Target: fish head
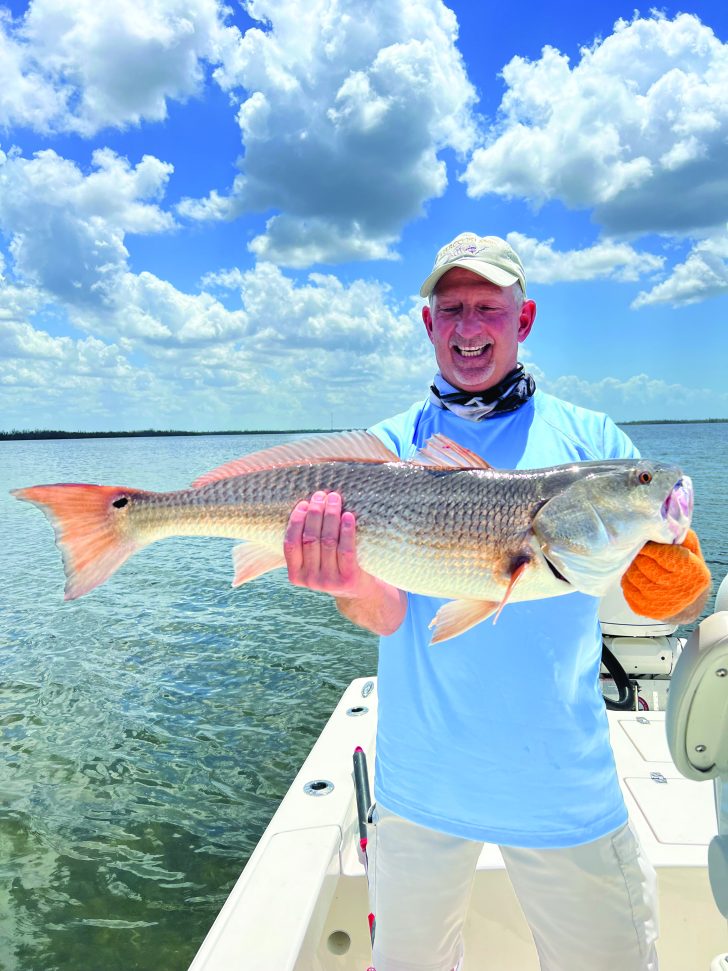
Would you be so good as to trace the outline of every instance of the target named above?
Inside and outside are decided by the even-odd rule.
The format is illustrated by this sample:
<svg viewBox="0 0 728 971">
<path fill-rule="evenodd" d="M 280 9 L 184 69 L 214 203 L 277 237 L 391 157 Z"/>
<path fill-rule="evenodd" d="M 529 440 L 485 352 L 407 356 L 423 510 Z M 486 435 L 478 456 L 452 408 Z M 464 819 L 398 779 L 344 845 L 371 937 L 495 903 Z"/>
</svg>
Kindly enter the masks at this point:
<svg viewBox="0 0 728 971">
<path fill-rule="evenodd" d="M 612 462 L 583 463 L 581 476 L 578 467 L 576 478 L 545 503 L 534 517 L 533 528 L 542 552 L 549 564 L 577 590 L 600 597 L 623 574 L 643 545 L 649 540 L 667 544 L 682 543 L 690 525 L 693 507 L 693 489 L 691 480 L 678 467 L 645 460 L 616 460 Z"/>
</svg>

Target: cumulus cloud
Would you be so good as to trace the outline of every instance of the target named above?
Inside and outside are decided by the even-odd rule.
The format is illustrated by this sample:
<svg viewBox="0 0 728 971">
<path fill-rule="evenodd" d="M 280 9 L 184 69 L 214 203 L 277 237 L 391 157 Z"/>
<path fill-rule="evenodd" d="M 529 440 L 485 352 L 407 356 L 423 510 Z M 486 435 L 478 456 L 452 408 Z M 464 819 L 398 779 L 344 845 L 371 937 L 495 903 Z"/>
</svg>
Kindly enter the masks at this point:
<svg viewBox="0 0 728 971">
<path fill-rule="evenodd" d="M 659 271 L 664 263 L 664 258 L 636 250 L 628 243 L 604 240 L 582 250 L 557 251 L 553 247 L 553 239 L 541 241 L 513 231 L 506 236 L 509 243 L 518 253 L 527 271 L 528 282 L 551 283 L 608 278 L 623 282 L 633 282 L 641 276 Z"/>
<path fill-rule="evenodd" d="M 609 376 L 598 380 L 586 380 L 574 375 L 565 375 L 551 380 L 538 369 L 532 369 L 539 384 L 544 390 L 586 407 L 607 411 L 617 420 L 649 420 L 664 417 L 666 402 L 680 402 L 680 416 L 720 413 L 728 404 L 728 393 L 716 394 L 714 389 L 692 387 L 670 382 L 641 373 L 622 379 Z"/>
<path fill-rule="evenodd" d="M 572 67 L 566 54 L 547 46 L 537 61 L 515 56 L 502 71 L 507 90 L 501 105 L 499 121 L 486 144 L 474 151 L 463 177 L 470 195 L 477 198 L 489 193 L 530 199 L 537 204 L 558 198 L 571 208 L 594 208 L 594 217 L 610 234 L 652 231 L 686 233 L 725 223 L 728 214 L 728 47 L 692 14 L 681 14 L 671 21 L 655 13 L 652 17 L 617 22 L 612 35 L 581 51 L 579 61 Z"/>
<path fill-rule="evenodd" d="M 414 326 L 408 311 L 391 306 L 391 293 L 379 283 L 356 280 L 346 285 L 333 275 L 313 274 L 298 284 L 270 262 L 260 262 L 246 272 L 238 269 L 206 277 L 198 292 L 185 292 L 150 272 L 131 273 L 125 241 L 128 233 L 166 233 L 176 226 L 161 204 L 172 166 L 146 155 L 136 166 L 107 149 L 94 152 L 89 171 L 47 149 L 28 159 L 16 152 L 0 156 L 0 231 L 8 240 L 8 267 L 0 261 L 0 320 L 12 321 L 15 355 L 27 358 L 29 346 L 47 349 L 49 360 L 70 345 L 54 343 L 33 325 L 33 317 L 48 301 L 72 326 L 158 362 L 160 369 L 190 367 L 218 377 L 225 383 L 249 387 L 250 380 L 275 387 L 292 371 L 312 389 L 321 387 L 328 372 L 340 376 L 331 380 L 363 386 L 384 356 L 408 354 Z M 224 302 L 214 291 L 223 287 L 235 292 Z M 342 357 L 333 367 L 329 355 Z M 21 353 L 19 338 L 24 338 L 26 350 Z"/>
<path fill-rule="evenodd" d="M 669 303 L 676 306 L 698 302 L 706 298 L 728 293 L 728 235 L 724 235 L 699 241 L 691 250 L 686 260 L 673 268 L 669 277 L 655 286 L 650 290 L 641 292 L 634 301 L 632 307 L 637 308 L 654 304 Z"/>
<path fill-rule="evenodd" d="M 381 259 L 399 259 L 398 254 L 389 247 L 398 239 L 395 233 L 379 235 L 374 238 L 368 236 L 365 228 L 356 220 L 340 226 L 316 215 L 304 221 L 288 215 L 279 215 L 267 220 L 266 232 L 254 238 L 248 248 L 260 260 L 268 260 L 295 268 L 304 268 L 316 263 L 326 262 L 335 263 Z"/>
<path fill-rule="evenodd" d="M 186 293 L 149 272 L 119 274 L 104 292 L 103 314 L 77 305 L 69 309 L 70 318 L 78 327 L 110 336 L 120 334 L 144 348 L 146 353 L 164 358 L 174 352 L 196 352 L 210 363 L 217 347 L 220 363 L 230 364 L 226 356 L 234 345 L 245 351 L 247 364 L 283 375 L 285 367 L 295 366 L 296 358 L 310 352 L 347 350 L 346 367 L 356 371 L 357 365 L 352 355 L 374 354 L 411 336 L 412 326 L 409 316 L 390 306 L 388 288 L 377 282 L 356 280 L 346 286 L 334 275 L 312 274 L 300 285 L 271 263 L 260 263 L 246 271 L 235 269 L 204 276 L 199 293 Z M 232 309 L 215 296 L 214 290 L 235 290 L 241 305 Z"/>
<path fill-rule="evenodd" d="M 211 291 L 221 288 L 238 292 L 246 321 L 246 335 L 237 345 L 247 354 L 247 366 L 254 367 L 259 378 L 275 391 L 283 386 L 304 402 L 326 402 L 333 407 L 345 404 L 347 408 L 368 409 L 371 421 L 385 412 L 385 406 L 377 413 L 377 402 L 404 406 L 421 392 L 432 375 L 434 360 L 420 317 L 421 301 L 413 296 L 405 308 L 397 305 L 389 288 L 375 281 L 355 280 L 347 286 L 332 274 L 311 273 L 304 283 L 297 283 L 275 265 L 262 263 L 247 271 L 229 270 L 207 275 L 201 284 Z M 231 368 L 224 351 L 215 360 L 215 366 L 223 370 Z"/>
<path fill-rule="evenodd" d="M 15 39 L 13 22 L 8 9 L 0 8 L 0 124 L 7 128 L 14 124 L 19 124 L 38 130 L 46 130 L 49 126 L 50 119 L 60 117 L 66 111 L 66 95 L 43 76 L 42 67 L 29 56 L 26 45 Z"/>
<path fill-rule="evenodd" d="M 185 100 L 201 91 L 207 63 L 216 65 L 239 38 L 239 30 L 224 23 L 229 10 L 214 0 L 152 0 L 142 5 L 135 0 L 117 0 L 111 5 L 91 0 L 31 0 L 26 15 L 14 21 L 5 12 L 0 19 L 0 125 L 28 127 L 41 131 L 70 131 L 89 136 L 105 126 L 122 127 L 145 120 L 160 121 L 166 117 L 168 100 Z"/>
<path fill-rule="evenodd" d="M 248 354 L 248 366 L 253 366 L 260 382 L 276 401 L 297 401 L 297 420 L 305 424 L 306 417 L 330 410 L 335 424 L 359 427 L 378 420 L 382 415 L 406 408 L 415 398 L 422 397 L 434 371 L 434 357 L 421 320 L 419 298 L 412 296 L 404 307 L 397 304 L 389 288 L 375 281 L 356 280 L 346 286 L 332 274 L 311 273 L 304 283 L 297 283 L 272 264 L 259 264 L 249 272 L 227 271 L 207 277 L 205 283 L 211 290 L 218 286 L 237 289 L 248 320 L 248 333 L 238 346 Z M 217 361 L 222 372 L 231 367 L 223 354 Z M 234 376 L 240 382 L 246 376 L 239 371 Z"/>
<path fill-rule="evenodd" d="M 346 286 L 334 275 L 311 273 L 304 285 L 297 285 L 275 265 L 263 263 L 241 275 L 241 295 L 250 323 L 250 335 L 260 345 L 277 345 L 280 350 L 321 348 L 336 352 L 346 347 L 347 355 L 363 353 L 406 340 L 411 331 L 410 319 L 405 315 L 397 314 L 388 302 L 389 290 L 381 284 L 359 279 Z"/>
<path fill-rule="evenodd" d="M 178 211 L 192 219 L 231 219 L 247 211 L 273 212 L 264 233 L 250 245 L 257 258 L 299 267 L 322 261 L 336 263 L 352 259 L 392 257 L 390 248 L 406 222 L 422 213 L 425 202 L 444 193 L 447 169 L 437 153 L 447 147 L 464 154 L 474 144 L 475 122 L 471 111 L 476 98 L 456 45 L 458 22 L 441 0 L 380 0 L 364 5 L 355 0 L 255 0 L 245 9 L 261 26 L 248 30 L 233 51 L 228 47 L 214 77 L 231 94 L 246 92 L 237 115 L 245 150 L 240 172 L 227 196 L 213 190 L 205 200 L 184 200 Z"/>
<path fill-rule="evenodd" d="M 0 355 L 7 366 L 11 359 L 35 359 L 50 362 L 56 367 L 60 362 L 64 365 L 57 377 L 62 383 L 67 382 L 74 372 L 87 374 L 114 371 L 121 376 L 128 377 L 128 365 L 119 348 L 105 344 L 96 338 L 90 337 L 77 341 L 69 337 L 53 337 L 47 332 L 36 328 L 25 322 L 0 322 Z"/>
<path fill-rule="evenodd" d="M 174 219 L 157 205 L 173 167 L 147 155 L 135 166 L 108 149 L 99 149 L 92 154 L 93 170 L 86 176 L 76 163 L 63 158 L 48 148 L 29 159 L 16 152 L 0 153 L 0 233 L 8 237 L 16 276 L 73 305 L 101 308 L 126 266 L 128 253 L 124 243 L 125 233 L 157 233 L 174 229 Z"/>
<path fill-rule="evenodd" d="M 24 285 L 17 285 L 9 280 L 5 272 L 5 256 L 0 251 L 0 323 L 7 322 L 19 322 L 24 320 L 30 315 L 37 312 L 43 305 L 45 301 L 42 291 L 36 287 Z"/>
<path fill-rule="evenodd" d="M 153 398 L 150 391 L 157 379 L 146 368 L 132 365 L 120 344 L 107 344 L 93 336 L 77 340 L 67 336 L 57 337 L 24 321 L 7 321 L 0 316 L 0 407 L 4 428 L 61 427 L 78 428 L 78 415 L 83 415 L 87 427 L 93 427 L 94 416 L 98 416 L 102 427 L 110 427 L 109 416 L 118 413 L 120 401 L 132 409 L 139 405 L 143 413 Z"/>
<path fill-rule="evenodd" d="M 170 167 L 149 156 L 135 166 L 109 151 L 95 152 L 90 172 L 48 150 L 28 159 L 15 152 L 0 158 L 0 229 L 9 242 L 6 256 L 0 252 L 0 407 L 5 427 L 27 427 L 33 413 L 54 415 L 60 428 L 78 425 L 63 415 L 84 414 L 87 427 L 147 427 L 159 422 L 149 417 L 150 410 L 170 420 L 193 413 L 197 427 L 255 427 L 261 423 L 260 400 L 271 396 L 264 409 L 271 426 L 291 426 L 291 400 L 318 417 L 325 408 L 337 415 L 336 423 L 362 424 L 401 403 L 403 407 L 433 369 L 414 298 L 404 308 L 396 304 L 388 287 L 360 279 L 346 285 L 333 275 L 315 274 L 298 283 L 273 264 L 262 261 L 249 270 L 234 268 L 205 276 L 197 292 L 184 292 L 150 272 L 130 273 L 125 234 L 164 232 L 175 227 L 160 205 Z M 88 337 L 55 336 L 37 323 L 46 307 L 56 325 L 89 333 Z"/>
<path fill-rule="evenodd" d="M 120 332 L 145 344 L 172 347 L 208 346 L 212 344 L 223 344 L 243 336 L 247 330 L 246 315 L 240 311 L 230 311 L 208 293 L 191 294 L 181 291 L 168 282 L 146 271 L 139 274 L 125 273 L 118 279 L 114 288 L 106 294 L 107 319 L 99 325 L 111 331 Z M 78 314 L 75 319 L 83 327 L 83 320 Z"/>
</svg>

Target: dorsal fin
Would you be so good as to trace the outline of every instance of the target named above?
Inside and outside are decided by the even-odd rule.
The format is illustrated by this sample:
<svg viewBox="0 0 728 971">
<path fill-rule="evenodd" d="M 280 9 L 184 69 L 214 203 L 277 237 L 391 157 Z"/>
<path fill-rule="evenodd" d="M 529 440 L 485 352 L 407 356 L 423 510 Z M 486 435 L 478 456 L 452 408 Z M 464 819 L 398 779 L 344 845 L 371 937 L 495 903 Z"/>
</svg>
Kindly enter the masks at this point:
<svg viewBox="0 0 728 971">
<path fill-rule="evenodd" d="M 414 463 L 430 467 L 444 468 L 483 469 L 489 469 L 493 467 L 474 452 L 456 443 L 444 435 L 437 433 L 429 438 L 425 444 L 416 454 L 413 460 Z"/>
<path fill-rule="evenodd" d="M 198 477 L 192 484 L 192 488 L 198 488 L 212 482 L 252 472 L 301 464 L 315 464 L 326 461 L 383 463 L 400 461 L 397 455 L 385 446 L 377 436 L 365 431 L 351 431 L 334 434 L 313 436 L 268 448 L 229 462 Z"/>
</svg>

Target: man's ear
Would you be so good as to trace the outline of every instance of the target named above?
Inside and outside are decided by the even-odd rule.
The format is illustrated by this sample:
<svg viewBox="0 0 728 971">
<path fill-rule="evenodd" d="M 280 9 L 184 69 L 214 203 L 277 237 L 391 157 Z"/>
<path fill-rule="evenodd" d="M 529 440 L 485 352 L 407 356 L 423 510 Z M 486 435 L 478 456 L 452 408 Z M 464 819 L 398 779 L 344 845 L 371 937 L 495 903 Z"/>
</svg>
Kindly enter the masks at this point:
<svg viewBox="0 0 728 971">
<path fill-rule="evenodd" d="M 422 319 L 430 341 L 434 343 L 432 334 L 433 328 L 431 309 L 428 303 L 422 309 Z"/>
<path fill-rule="evenodd" d="M 523 342 L 527 338 L 531 331 L 536 315 L 536 303 L 532 300 L 525 300 L 521 307 L 519 316 L 518 341 Z"/>
</svg>

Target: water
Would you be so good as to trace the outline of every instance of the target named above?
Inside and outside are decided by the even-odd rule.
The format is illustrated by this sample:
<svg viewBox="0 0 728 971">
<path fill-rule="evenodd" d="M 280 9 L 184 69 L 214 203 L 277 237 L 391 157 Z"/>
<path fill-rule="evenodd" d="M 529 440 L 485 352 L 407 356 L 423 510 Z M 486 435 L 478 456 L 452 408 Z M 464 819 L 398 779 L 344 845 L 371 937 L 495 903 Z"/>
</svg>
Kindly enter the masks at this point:
<svg viewBox="0 0 728 971">
<path fill-rule="evenodd" d="M 376 638 L 344 622 L 326 596 L 289 587 L 280 571 L 232 591 L 229 540 L 171 540 L 143 551 L 105 586 L 76 602 L 63 603 L 60 558 L 41 514 L 7 496 L 10 488 L 47 481 L 94 481 L 160 489 L 178 488 L 203 470 L 292 436 L 214 437 L 0 442 L 0 745 L 0 970 L 5 971 L 184 971 L 304 757 L 349 680 L 375 672 Z M 728 424 L 628 427 L 644 456 L 680 462 L 694 478 L 697 496 L 694 522 L 716 580 L 728 573 L 724 494 Z"/>
</svg>

